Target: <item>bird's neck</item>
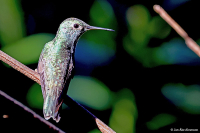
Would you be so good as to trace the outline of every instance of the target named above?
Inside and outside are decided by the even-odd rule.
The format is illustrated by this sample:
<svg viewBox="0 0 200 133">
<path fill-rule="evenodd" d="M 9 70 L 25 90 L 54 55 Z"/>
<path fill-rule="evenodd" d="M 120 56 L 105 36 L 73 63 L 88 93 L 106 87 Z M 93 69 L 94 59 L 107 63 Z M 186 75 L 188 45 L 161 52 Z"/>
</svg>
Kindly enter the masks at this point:
<svg viewBox="0 0 200 133">
<path fill-rule="evenodd" d="M 58 46 L 62 49 L 64 50 L 68 50 L 70 53 L 74 53 L 75 51 L 76 45 L 79 38 L 80 37 L 74 38 L 75 37 L 68 35 L 70 36 L 65 36 L 65 37 L 57 35 L 54 41 L 56 42 L 54 44 Z"/>
</svg>

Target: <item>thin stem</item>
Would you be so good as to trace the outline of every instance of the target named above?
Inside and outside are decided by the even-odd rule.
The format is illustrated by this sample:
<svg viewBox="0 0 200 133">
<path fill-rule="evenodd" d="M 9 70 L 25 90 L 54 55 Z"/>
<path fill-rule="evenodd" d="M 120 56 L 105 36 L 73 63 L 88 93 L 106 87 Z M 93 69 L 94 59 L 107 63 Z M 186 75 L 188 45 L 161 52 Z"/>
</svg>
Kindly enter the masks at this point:
<svg viewBox="0 0 200 133">
<path fill-rule="evenodd" d="M 153 7 L 154 11 L 158 13 L 173 29 L 185 40 L 187 46 L 195 53 L 200 57 L 200 47 L 193 39 L 188 36 L 188 35 L 180 25 L 172 18 L 170 16 L 162 7 L 158 5 L 154 5 Z"/>
<path fill-rule="evenodd" d="M 36 82 L 41 85 L 40 82 L 40 75 L 36 72 L 19 62 L 5 53 L 0 50 L 0 60 L 1 60 L 9 65 L 15 69 L 22 73 Z M 99 119 L 86 109 L 67 95 L 66 95 L 64 99 L 64 103 L 65 103 L 70 107 L 79 109 L 79 111 L 83 111 L 89 114 L 90 117 L 94 118 L 94 122 L 95 122 L 99 129 L 102 133 L 115 133 L 115 131 L 114 131 Z M 8 99 L 12 101 L 11 99 L 8 98 Z M 13 100 L 16 101 L 14 98 Z M 39 116 L 38 119 L 40 119 Z M 49 125 L 50 127 L 52 126 L 50 125 Z M 32 109 L 31 111 L 33 112 Z"/>
<path fill-rule="evenodd" d="M 39 120 L 47 125 L 60 133 L 66 133 L 60 129 L 48 121 L 47 121 L 39 115 L 37 114 L 32 110 L 15 99 L 8 95 L 2 91 L 0 89 L 0 95 L 1 95 L 13 102 L 17 105 L 24 109 L 25 110 L 33 115 L 35 119 L 36 118 L 39 119 Z"/>
<path fill-rule="evenodd" d="M 65 95 L 64 102 L 64 103 L 70 107 L 75 108 L 80 111 L 85 113 L 86 115 L 91 117 L 95 120 L 96 124 L 101 132 L 104 133 L 117 133 L 113 130 L 99 119 L 94 115 L 86 109 L 80 104 L 67 95 Z"/>
</svg>

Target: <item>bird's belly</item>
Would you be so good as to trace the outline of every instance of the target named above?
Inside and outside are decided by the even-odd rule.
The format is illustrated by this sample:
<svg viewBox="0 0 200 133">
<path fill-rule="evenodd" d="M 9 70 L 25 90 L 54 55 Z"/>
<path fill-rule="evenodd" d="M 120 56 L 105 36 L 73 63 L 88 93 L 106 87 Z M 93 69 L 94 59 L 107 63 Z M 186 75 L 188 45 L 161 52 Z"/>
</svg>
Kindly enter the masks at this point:
<svg viewBox="0 0 200 133">
<path fill-rule="evenodd" d="M 59 59 L 54 61 L 49 62 L 47 66 L 46 65 L 47 69 L 46 73 L 47 75 L 47 81 L 50 89 L 55 87 L 58 88 L 62 88 L 64 80 L 64 79 L 66 72 L 66 68 L 65 63 L 57 63 L 59 62 L 63 62 L 59 60 Z"/>
</svg>

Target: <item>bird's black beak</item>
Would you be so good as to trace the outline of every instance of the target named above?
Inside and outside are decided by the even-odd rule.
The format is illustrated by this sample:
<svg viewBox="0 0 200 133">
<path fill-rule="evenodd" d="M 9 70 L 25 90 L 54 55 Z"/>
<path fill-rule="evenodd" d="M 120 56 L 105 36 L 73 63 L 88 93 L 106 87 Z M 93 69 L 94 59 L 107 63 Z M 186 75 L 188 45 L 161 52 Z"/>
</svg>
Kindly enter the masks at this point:
<svg viewBox="0 0 200 133">
<path fill-rule="evenodd" d="M 88 30 L 102 30 L 113 31 L 115 30 L 104 28 L 92 26 L 87 26 L 86 28 L 86 32 Z"/>
</svg>

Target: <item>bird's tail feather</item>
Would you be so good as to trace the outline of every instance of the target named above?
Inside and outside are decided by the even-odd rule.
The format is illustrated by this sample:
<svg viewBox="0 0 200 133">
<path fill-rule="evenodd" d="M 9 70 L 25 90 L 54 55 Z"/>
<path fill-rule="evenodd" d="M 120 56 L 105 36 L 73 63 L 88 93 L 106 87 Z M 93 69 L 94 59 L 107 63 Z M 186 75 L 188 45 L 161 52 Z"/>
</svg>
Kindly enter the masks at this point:
<svg viewBox="0 0 200 133">
<path fill-rule="evenodd" d="M 49 96 L 48 95 L 44 101 L 43 110 L 44 117 L 47 121 L 48 120 L 52 117 L 56 122 L 59 122 L 61 117 L 59 115 L 59 108 L 62 103 L 57 106 L 57 102 L 54 98 L 53 100 L 53 97 Z"/>
</svg>

